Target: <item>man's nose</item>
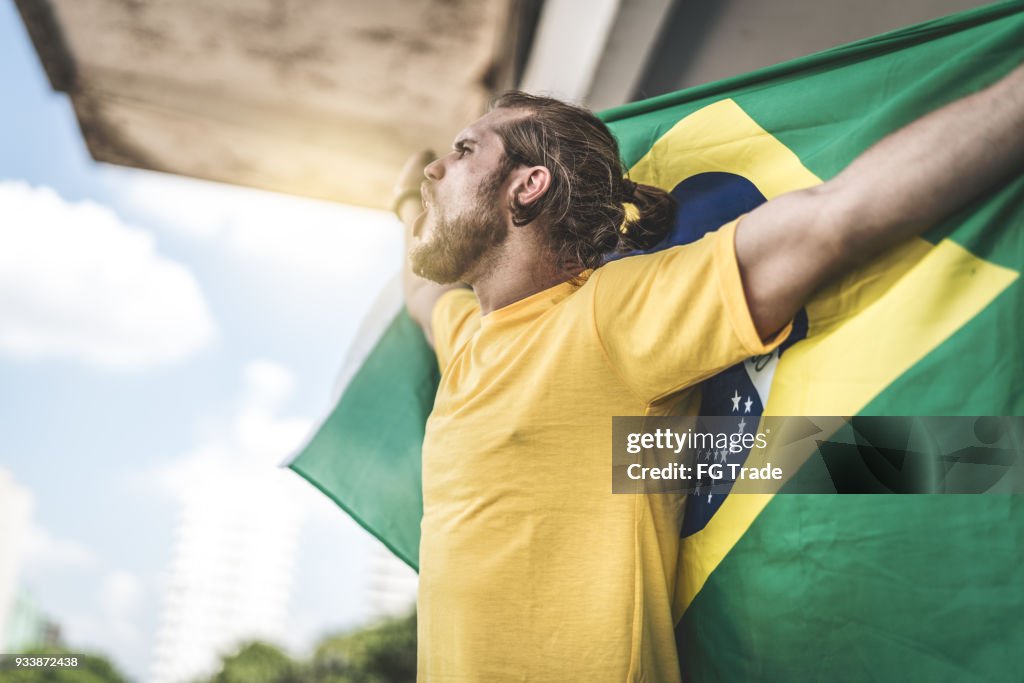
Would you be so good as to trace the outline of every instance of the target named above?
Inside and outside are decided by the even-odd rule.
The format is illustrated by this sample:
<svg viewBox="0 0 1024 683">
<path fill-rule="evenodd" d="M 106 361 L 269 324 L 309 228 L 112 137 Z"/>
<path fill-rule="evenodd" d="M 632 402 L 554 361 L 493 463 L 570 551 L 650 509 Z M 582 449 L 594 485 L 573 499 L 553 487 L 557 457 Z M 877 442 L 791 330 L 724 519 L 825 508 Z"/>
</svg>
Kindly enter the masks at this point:
<svg viewBox="0 0 1024 683">
<path fill-rule="evenodd" d="M 436 181 L 441 179 L 444 174 L 443 166 L 441 158 L 439 158 L 426 165 L 424 169 L 424 175 L 429 179 Z"/>
</svg>

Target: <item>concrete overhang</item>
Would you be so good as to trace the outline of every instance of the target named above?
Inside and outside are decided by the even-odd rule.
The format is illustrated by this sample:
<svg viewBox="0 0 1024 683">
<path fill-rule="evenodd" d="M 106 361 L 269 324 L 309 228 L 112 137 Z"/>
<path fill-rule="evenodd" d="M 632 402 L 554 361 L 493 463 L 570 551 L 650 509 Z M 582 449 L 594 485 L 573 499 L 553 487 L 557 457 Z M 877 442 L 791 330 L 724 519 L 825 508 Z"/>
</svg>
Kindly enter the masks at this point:
<svg viewBox="0 0 1024 683">
<path fill-rule="evenodd" d="M 424 146 L 447 150 L 455 133 L 483 111 L 491 94 L 514 85 L 539 3 L 510 0 L 219 0 L 17 0 L 17 5 L 54 89 L 69 94 L 90 153 L 96 160 L 377 208 L 388 205 L 395 177 L 408 154 Z"/>
</svg>

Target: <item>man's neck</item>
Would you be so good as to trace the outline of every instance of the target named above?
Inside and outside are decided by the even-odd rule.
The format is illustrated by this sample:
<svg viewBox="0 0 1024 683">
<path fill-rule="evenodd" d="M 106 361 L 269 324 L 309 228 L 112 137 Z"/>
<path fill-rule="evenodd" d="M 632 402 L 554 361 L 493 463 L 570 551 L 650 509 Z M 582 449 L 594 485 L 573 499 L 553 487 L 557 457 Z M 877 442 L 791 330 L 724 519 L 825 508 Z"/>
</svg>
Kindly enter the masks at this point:
<svg viewBox="0 0 1024 683">
<path fill-rule="evenodd" d="M 479 274 L 472 278 L 471 285 L 480 304 L 481 314 L 485 315 L 568 280 L 572 277 L 573 273 L 557 267 L 548 249 L 537 242 L 532 226 L 510 227 L 509 239 L 491 257 L 483 260 L 478 269 Z"/>
</svg>

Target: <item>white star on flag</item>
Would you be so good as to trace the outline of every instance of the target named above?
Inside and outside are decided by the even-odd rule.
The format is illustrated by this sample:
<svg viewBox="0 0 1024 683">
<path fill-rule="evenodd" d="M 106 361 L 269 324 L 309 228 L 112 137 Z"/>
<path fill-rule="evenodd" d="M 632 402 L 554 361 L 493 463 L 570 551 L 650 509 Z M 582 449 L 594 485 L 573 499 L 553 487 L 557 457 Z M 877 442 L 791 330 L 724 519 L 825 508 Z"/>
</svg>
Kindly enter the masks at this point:
<svg viewBox="0 0 1024 683">
<path fill-rule="evenodd" d="M 734 394 L 734 395 L 731 399 L 733 403 L 732 411 L 739 411 L 740 396 L 737 389 Z"/>
<path fill-rule="evenodd" d="M 751 413 L 752 400 L 748 395 L 747 399 L 744 404 L 746 413 Z"/>
</svg>

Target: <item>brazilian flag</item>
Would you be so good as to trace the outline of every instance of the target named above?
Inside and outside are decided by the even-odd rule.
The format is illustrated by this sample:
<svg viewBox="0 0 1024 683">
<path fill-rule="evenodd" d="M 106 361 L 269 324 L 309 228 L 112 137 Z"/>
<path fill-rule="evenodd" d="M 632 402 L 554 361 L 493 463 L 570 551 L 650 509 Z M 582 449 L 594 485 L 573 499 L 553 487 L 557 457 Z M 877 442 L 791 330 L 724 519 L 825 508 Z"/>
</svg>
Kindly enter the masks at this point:
<svg viewBox="0 0 1024 683">
<path fill-rule="evenodd" d="M 689 496 L 681 536 L 681 567 L 674 611 L 683 680 L 703 681 L 894 680 L 1021 680 L 1024 674 L 1024 500 L 1012 495 L 714 495 Z M 1016 177 L 929 231 L 821 290 L 799 315 L 793 334 L 778 352 L 743 363 L 704 383 L 701 412 L 717 415 L 1010 415 L 1024 415 L 1024 284 L 1024 177 Z M 992 83 L 1024 59 L 1024 2 L 1002 3 L 908 28 L 731 79 L 621 107 L 601 114 L 619 140 L 630 178 L 672 191 L 680 203 L 676 227 L 659 248 L 691 241 L 774 197 L 830 179 L 877 140 L 933 109 Z M 373 327 L 333 413 L 289 466 L 323 490 L 412 566 L 416 564 L 421 503 L 419 485 L 420 446 L 438 377 L 433 357 L 407 316 L 402 311 Z"/>
</svg>

